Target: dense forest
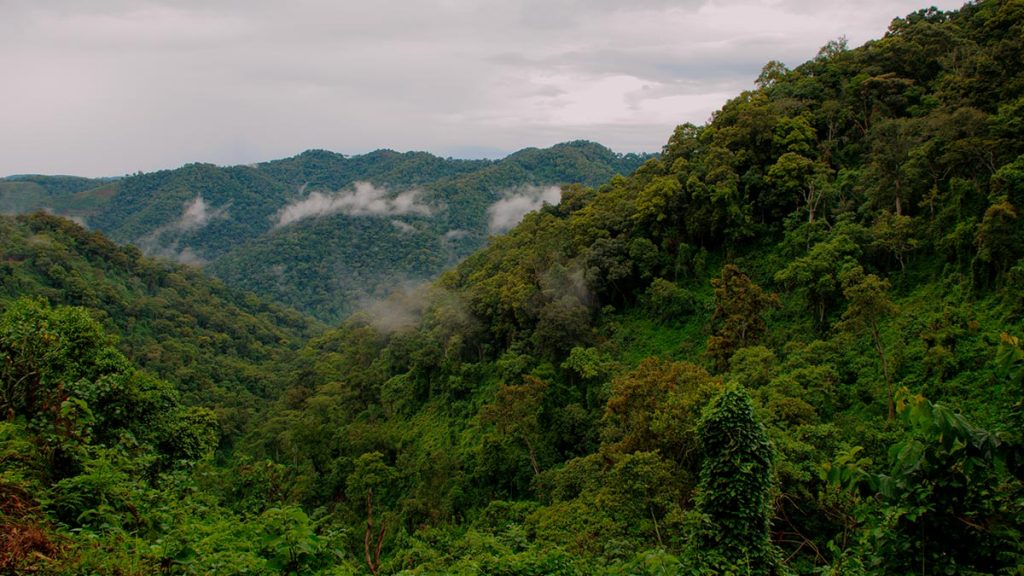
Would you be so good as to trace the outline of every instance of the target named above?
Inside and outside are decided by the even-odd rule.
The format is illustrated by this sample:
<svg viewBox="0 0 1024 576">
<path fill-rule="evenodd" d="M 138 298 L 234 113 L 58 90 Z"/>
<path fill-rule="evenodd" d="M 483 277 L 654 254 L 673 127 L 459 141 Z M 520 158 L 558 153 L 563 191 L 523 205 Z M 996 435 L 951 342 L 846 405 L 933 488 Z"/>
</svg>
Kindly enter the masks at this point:
<svg viewBox="0 0 1024 576">
<path fill-rule="evenodd" d="M 546 205 L 451 268 L 430 286 L 402 291 L 330 329 L 202 278 L 192 270 L 155 262 L 68 222 L 41 214 L 2 220 L 0 362 L 0 572 L 55 574 L 829 574 L 1022 574 L 1024 558 L 1024 198 L 1024 1 L 981 0 L 952 13 L 928 9 L 894 20 L 883 38 L 852 49 L 838 39 L 796 69 L 768 62 L 753 89 L 727 102 L 705 126 L 679 125 L 657 158 L 595 187 L 564 185 L 558 205 Z M 270 374 L 262 385 L 221 371 L 234 365 L 243 373 Z M 152 342 L 125 328 L 132 321 L 150 326 Z M 251 416 L 224 421 L 248 404 Z"/>
<path fill-rule="evenodd" d="M 354 157 L 320 150 L 307 151 L 295 157 L 247 166 L 220 167 L 208 164 L 192 164 L 176 169 L 97 180 L 71 177 L 17 176 L 0 180 L 0 212 L 17 214 L 43 209 L 72 218 L 106 234 L 115 241 L 135 244 L 146 254 L 202 267 L 228 284 L 297 309 L 327 322 L 336 322 L 360 306 L 387 295 L 397 284 L 410 285 L 425 282 L 484 244 L 490 234 L 505 231 L 490 226 L 489 210 L 510 198 L 537 202 L 545 188 L 571 183 L 599 185 L 615 175 L 632 173 L 649 156 L 637 154 L 618 154 L 593 142 L 575 141 L 543 149 L 524 149 L 498 161 L 445 159 L 423 152 L 400 153 L 384 149 Z"/>
</svg>

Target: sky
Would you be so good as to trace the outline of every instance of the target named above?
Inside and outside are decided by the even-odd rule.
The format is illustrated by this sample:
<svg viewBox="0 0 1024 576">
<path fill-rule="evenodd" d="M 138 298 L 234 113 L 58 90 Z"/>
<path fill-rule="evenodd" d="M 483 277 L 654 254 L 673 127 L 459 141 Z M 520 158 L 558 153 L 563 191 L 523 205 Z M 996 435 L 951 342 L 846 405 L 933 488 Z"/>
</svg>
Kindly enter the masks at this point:
<svg viewBox="0 0 1024 576">
<path fill-rule="evenodd" d="M 291 156 L 312 147 L 356 155 L 380 148 L 419 150 L 461 158 L 499 157 L 519 149 L 579 139 L 595 140 L 619 152 L 658 152 L 678 123 L 702 124 L 731 97 L 751 87 L 764 63 L 776 59 L 792 67 L 812 58 L 826 42 L 845 36 L 852 48 L 883 35 L 891 19 L 927 6 L 919 0 L 369 0 L 0 0 L 0 175 L 36 173 L 111 176 L 176 167 L 189 162 L 244 164 Z M 938 9 L 957 9 L 962 1 L 938 0 Z"/>
</svg>

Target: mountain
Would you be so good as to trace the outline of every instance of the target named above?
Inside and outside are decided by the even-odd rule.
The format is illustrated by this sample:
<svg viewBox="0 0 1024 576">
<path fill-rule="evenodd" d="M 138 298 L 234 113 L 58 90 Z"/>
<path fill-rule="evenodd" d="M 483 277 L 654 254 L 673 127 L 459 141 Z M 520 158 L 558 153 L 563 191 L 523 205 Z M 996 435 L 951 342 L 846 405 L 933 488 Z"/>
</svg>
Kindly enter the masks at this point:
<svg viewBox="0 0 1024 576">
<path fill-rule="evenodd" d="M 59 177 L 14 177 L 1 182 L 0 205 L 10 213 L 45 208 L 77 218 L 119 242 L 135 244 L 147 254 L 201 266 L 233 286 L 251 291 L 329 321 L 337 321 L 367 300 L 385 295 L 397 284 L 424 282 L 484 243 L 488 235 L 488 208 L 507 196 L 538 205 L 547 187 L 579 182 L 594 186 L 618 173 L 630 173 L 649 156 L 616 154 L 599 144 L 579 140 L 545 149 L 526 149 L 497 161 L 444 159 L 422 152 L 397 153 L 387 149 L 352 157 L 315 149 L 291 158 L 247 166 L 222 167 L 195 163 L 181 168 L 100 181 Z M 557 192 L 547 192 L 549 201 L 557 201 Z"/>
<path fill-rule="evenodd" d="M 769 62 L 753 88 L 726 103 L 706 126 L 679 125 L 658 157 L 595 187 L 573 186 L 424 287 L 401 291 L 304 341 L 282 363 L 285 388 L 217 461 L 212 458 L 211 416 L 196 405 L 192 412 L 103 345 L 103 333 L 77 310 L 13 299 L 0 316 L 1 411 L 9 415 L 0 425 L 1 563 L 11 573 L 336 574 L 757 574 L 1014 574 L 1024 565 L 1024 218 L 1024 4 L 1015 0 L 980 0 L 952 13 L 926 9 L 894 21 L 883 38 L 852 50 L 839 40 L 796 69 Z M 420 196 L 390 197 L 382 206 L 416 212 Z M 25 229 L 22 246 L 47 246 Z M 4 266 L 18 267 L 21 256 L 5 257 Z M 87 286 L 106 286 L 96 273 Z"/>
<path fill-rule="evenodd" d="M 401 294 L 311 341 L 301 355 L 308 368 L 266 422 L 251 435 L 250 453 L 288 464 L 309 488 L 296 498 L 357 533 L 348 542 L 356 563 L 376 567 L 363 542 L 382 545 L 381 573 L 706 574 L 875 574 L 1012 572 L 1024 564 L 1021 546 L 1024 373 L 1024 132 L 1024 3 L 994 0 L 968 4 L 959 12 L 924 10 L 894 21 L 885 37 L 854 50 L 837 41 L 792 71 L 778 62 L 766 65 L 754 89 L 733 97 L 705 126 L 681 125 L 655 160 L 595 188 L 565 187 L 558 205 L 546 206 L 462 261 L 427 289 Z M 364 527 L 391 521 L 384 536 Z"/>
</svg>

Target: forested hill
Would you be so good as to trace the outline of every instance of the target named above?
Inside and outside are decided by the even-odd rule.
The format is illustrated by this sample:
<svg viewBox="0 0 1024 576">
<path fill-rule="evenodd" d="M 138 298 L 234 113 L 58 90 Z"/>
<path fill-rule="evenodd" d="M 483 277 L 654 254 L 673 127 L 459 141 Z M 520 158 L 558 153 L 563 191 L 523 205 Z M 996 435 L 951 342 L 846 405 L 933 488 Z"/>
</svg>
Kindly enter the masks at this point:
<svg viewBox="0 0 1024 576">
<path fill-rule="evenodd" d="M 1024 2 L 987 1 L 950 13 L 926 10 L 895 21 L 884 38 L 853 50 L 837 41 L 794 70 L 769 62 L 753 89 L 729 101 L 706 126 L 680 125 L 656 159 L 595 189 L 564 187 L 559 205 L 544 208 L 448 272 L 428 291 L 398 297 L 381 311 L 423 315 L 417 328 L 397 328 L 374 315 L 358 317 L 311 343 L 303 357 L 319 361 L 292 389 L 274 421 L 252 433 L 254 455 L 273 455 L 309 484 L 299 501 L 335 511 L 331 521 L 355 531 L 349 548 L 363 564 L 363 536 L 376 544 L 378 532 L 365 532 L 369 497 L 375 523 L 385 523 L 381 573 L 780 574 L 1011 573 L 1024 565 L 1021 430 L 1024 316 L 1024 91 Z"/>
<path fill-rule="evenodd" d="M 525 149 L 498 161 L 445 159 L 423 152 L 398 153 L 387 149 L 353 157 L 315 149 L 291 158 L 247 166 L 219 167 L 208 164 L 192 164 L 176 169 L 100 181 L 62 177 L 14 177 L 0 181 L 0 211 L 22 212 L 44 208 L 76 218 L 118 242 L 135 244 L 147 254 L 202 266 L 234 287 L 250 290 L 328 321 L 337 321 L 363 301 L 384 295 L 398 283 L 423 282 L 484 244 L 489 232 L 502 232 L 506 226 L 491 227 L 488 209 L 501 200 L 539 205 L 544 198 L 557 203 L 557 194 L 548 187 L 571 183 L 600 184 L 616 174 L 629 174 L 649 156 L 633 154 L 621 155 L 593 142 L 577 141 L 542 149 Z"/>
<path fill-rule="evenodd" d="M 266 400 L 280 395 L 289 376 L 285 366 L 303 342 L 323 328 L 315 321 L 295 311 L 261 301 L 209 279 L 192 268 L 164 261 L 149 260 L 133 247 L 119 247 L 97 232 L 91 232 L 63 218 L 39 213 L 15 217 L 0 216 L 0 306 L 24 295 L 53 303 L 86 307 L 106 330 L 119 338 L 118 348 L 139 366 L 175 385 L 187 404 L 216 407 L 226 440 L 244 428 L 253 416 L 266 408 Z"/>
<path fill-rule="evenodd" d="M 61 334 L 33 340 L 23 326 L 33 318 L 75 318 L 75 309 L 49 309 L 22 301 L 6 307 L 0 329 L 6 387 L 46 373 L 52 395 L 5 395 L 2 470 L 4 537 L 25 534 L 5 569 L 56 573 L 307 574 L 745 574 L 1016 574 L 1024 570 L 1024 218 L 1024 1 L 985 0 L 950 13 L 927 9 L 894 21 L 883 39 L 852 49 L 837 41 L 794 70 L 769 62 L 753 89 L 727 102 L 707 125 L 678 127 L 658 158 L 596 187 L 563 186 L 559 204 L 546 206 L 463 261 L 427 289 L 401 293 L 306 342 L 291 364 L 287 390 L 219 464 L 207 459 L 209 418 L 172 407 L 170 420 L 154 418 L 143 393 L 110 402 L 97 353 L 69 363 L 65 355 L 25 353 L 70 340 Z M 128 380 L 134 390 L 153 390 L 152 382 Z M 138 422 L 155 422 L 146 436 Z"/>
<path fill-rule="evenodd" d="M 95 179 L 67 176 L 20 175 L 0 178 L 0 213 L 9 214 L 18 214 L 41 210 L 49 210 L 67 217 L 81 220 L 94 213 L 104 205 L 116 189 L 116 179 Z"/>
</svg>

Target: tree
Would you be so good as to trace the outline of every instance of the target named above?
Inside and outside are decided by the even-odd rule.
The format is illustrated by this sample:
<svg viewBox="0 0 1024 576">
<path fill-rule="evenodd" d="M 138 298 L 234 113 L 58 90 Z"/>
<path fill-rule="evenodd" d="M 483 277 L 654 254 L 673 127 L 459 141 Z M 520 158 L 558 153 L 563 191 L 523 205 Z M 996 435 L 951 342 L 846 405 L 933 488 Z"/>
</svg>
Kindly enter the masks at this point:
<svg viewBox="0 0 1024 576">
<path fill-rule="evenodd" d="M 785 64 L 776 60 L 772 60 L 763 66 L 761 71 L 755 82 L 756 86 L 762 89 L 768 89 L 774 86 L 775 84 L 784 79 L 789 72 L 789 70 Z"/>
<path fill-rule="evenodd" d="M 814 321 L 819 330 L 824 331 L 828 313 L 839 297 L 842 285 L 840 277 L 841 271 L 848 266 L 855 265 L 861 250 L 857 238 L 863 233 L 863 229 L 857 225 L 840 222 L 827 238 L 813 245 L 807 253 L 794 259 L 775 274 L 774 279 L 789 288 L 805 292 L 809 308 L 815 312 Z"/>
<path fill-rule="evenodd" d="M 795 152 L 785 152 L 767 171 L 768 182 L 778 190 L 771 198 L 783 206 L 788 207 L 794 197 L 801 199 L 808 213 L 808 222 L 814 222 L 819 207 L 823 199 L 830 190 L 829 178 L 831 171 L 827 165 L 813 160 Z"/>
<path fill-rule="evenodd" d="M 765 292 L 735 265 L 729 264 L 723 267 L 720 277 L 712 280 L 715 296 L 716 307 L 711 322 L 718 327 L 708 341 L 706 355 L 714 360 L 716 366 L 720 371 L 727 368 L 729 359 L 737 349 L 756 344 L 767 328 L 763 315 L 768 309 L 781 307 L 777 295 Z"/>
<path fill-rule="evenodd" d="M 530 464 L 535 476 L 541 473 L 537 455 L 537 443 L 541 430 L 539 417 L 544 394 L 548 386 L 546 382 L 527 375 L 521 385 L 502 385 L 497 394 L 494 402 L 484 407 L 480 412 L 484 422 L 494 423 L 499 433 L 515 441 L 522 442 L 527 449 Z"/>
<path fill-rule="evenodd" d="M 900 266 L 901 271 L 905 271 L 907 255 L 918 247 L 919 242 L 915 236 L 915 220 L 909 216 L 883 211 L 879 215 L 871 229 L 874 240 L 872 245 L 891 253 L 896 259 Z"/>
<path fill-rule="evenodd" d="M 353 472 L 348 476 L 346 493 L 351 502 L 359 502 L 365 500 L 367 517 L 364 535 L 364 556 L 368 568 L 374 576 L 378 574 L 380 567 L 380 557 L 387 530 L 387 523 L 381 519 L 379 530 L 375 530 L 375 503 L 378 508 L 377 516 L 390 496 L 397 473 L 393 468 L 385 463 L 383 454 L 377 451 L 362 454 L 355 462 Z"/>
<path fill-rule="evenodd" d="M 5 418 L 20 415 L 34 416 L 40 412 L 58 412 L 61 403 L 69 397 L 67 386 L 80 380 L 94 381 L 105 376 L 129 372 L 131 368 L 127 360 L 111 346 L 109 340 L 98 323 L 83 308 L 69 307 L 51 308 L 42 301 L 24 298 L 11 303 L 0 319 L 0 410 Z"/>
<path fill-rule="evenodd" d="M 692 314 L 696 306 L 694 295 L 671 281 L 661 278 L 655 278 L 644 294 L 643 303 L 653 316 L 661 322 L 671 325 L 681 322 L 687 315 Z"/>
<path fill-rule="evenodd" d="M 698 428 L 698 436 L 703 457 L 695 508 L 699 514 L 696 545 L 701 564 L 724 573 L 738 569 L 747 574 L 769 575 L 775 573 L 778 559 L 770 538 L 769 528 L 772 515 L 773 463 L 773 450 L 764 427 L 755 417 L 753 405 L 745 389 L 737 384 L 730 384 L 704 409 Z"/>
<path fill-rule="evenodd" d="M 1019 217 L 1016 208 L 1006 199 L 991 206 L 986 210 L 982 221 L 978 229 L 976 240 L 978 249 L 977 259 L 990 265 L 996 274 L 997 284 L 1003 275 L 1024 252 L 1024 228 L 1019 221 Z"/>
<path fill-rule="evenodd" d="M 721 380 L 711 376 L 704 368 L 688 362 L 669 362 L 655 358 L 646 358 L 634 369 L 614 380 L 602 420 L 605 445 L 615 452 L 658 451 L 665 457 L 685 466 L 689 457 L 697 451 L 692 423 L 699 417 L 699 410 L 721 386 Z"/>
<path fill-rule="evenodd" d="M 862 267 L 858 266 L 844 271 L 842 278 L 844 287 L 844 294 L 849 303 L 838 326 L 839 330 L 854 333 L 866 332 L 870 335 L 875 351 L 879 358 L 887 389 L 888 419 L 892 420 L 895 416 L 894 394 L 891 371 L 880 329 L 880 321 L 897 313 L 898 309 L 888 297 L 889 282 L 871 274 L 865 275 Z"/>
<path fill-rule="evenodd" d="M 912 207 L 910 195 L 910 179 L 906 173 L 905 166 L 910 158 L 910 152 L 917 143 L 920 132 L 916 119 L 899 118 L 882 121 L 873 127 L 869 136 L 871 143 L 872 170 L 876 177 L 877 185 L 875 192 L 875 202 L 880 207 L 892 201 L 895 214 L 902 215 L 905 205 Z"/>
</svg>

